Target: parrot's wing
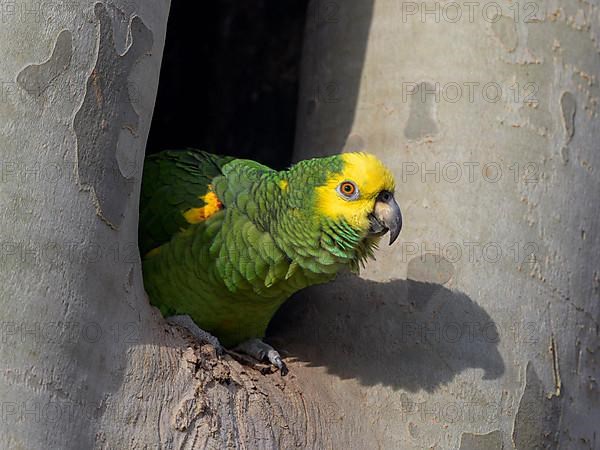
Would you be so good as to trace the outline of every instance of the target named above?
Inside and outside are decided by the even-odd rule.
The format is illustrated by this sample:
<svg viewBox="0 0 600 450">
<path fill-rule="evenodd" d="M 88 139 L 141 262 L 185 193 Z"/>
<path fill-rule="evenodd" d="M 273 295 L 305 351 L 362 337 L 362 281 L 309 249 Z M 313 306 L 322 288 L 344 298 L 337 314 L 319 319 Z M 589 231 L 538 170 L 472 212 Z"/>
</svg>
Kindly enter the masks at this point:
<svg viewBox="0 0 600 450">
<path fill-rule="evenodd" d="M 147 157 L 144 166 L 140 206 L 139 243 L 142 256 L 151 250 L 167 242 L 177 233 L 188 228 L 194 221 L 194 216 L 199 217 L 210 207 L 212 214 L 222 206 L 218 198 L 208 196 L 214 178 L 222 175 L 222 168 L 235 158 L 216 155 L 197 150 L 189 149 L 178 151 L 164 151 Z"/>
</svg>

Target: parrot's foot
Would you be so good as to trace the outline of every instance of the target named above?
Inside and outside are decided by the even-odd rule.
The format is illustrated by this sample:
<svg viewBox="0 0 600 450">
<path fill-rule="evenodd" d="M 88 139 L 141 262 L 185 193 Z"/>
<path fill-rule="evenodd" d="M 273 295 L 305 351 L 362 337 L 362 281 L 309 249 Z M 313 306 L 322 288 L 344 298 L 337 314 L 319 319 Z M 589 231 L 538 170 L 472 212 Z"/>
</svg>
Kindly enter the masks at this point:
<svg viewBox="0 0 600 450">
<path fill-rule="evenodd" d="M 224 349 L 217 337 L 202 329 L 193 321 L 189 315 L 177 315 L 168 317 L 167 321 L 172 324 L 182 327 L 188 330 L 195 338 L 201 342 L 210 344 L 214 347 L 217 354 L 221 356 L 224 352 Z"/>
<path fill-rule="evenodd" d="M 267 360 L 272 364 L 279 369 L 282 376 L 286 376 L 289 371 L 286 365 L 283 361 L 279 353 L 272 347 L 259 339 L 255 338 L 244 342 L 238 345 L 234 350 L 247 354 L 259 361 Z"/>
</svg>

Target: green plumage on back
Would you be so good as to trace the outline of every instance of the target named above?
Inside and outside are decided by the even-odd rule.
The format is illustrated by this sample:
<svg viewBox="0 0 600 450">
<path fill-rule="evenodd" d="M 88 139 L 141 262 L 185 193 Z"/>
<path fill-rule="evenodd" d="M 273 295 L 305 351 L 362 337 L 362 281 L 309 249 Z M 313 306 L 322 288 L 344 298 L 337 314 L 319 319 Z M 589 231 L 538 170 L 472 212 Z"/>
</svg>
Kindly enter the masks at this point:
<svg viewBox="0 0 600 450">
<path fill-rule="evenodd" d="M 353 159 L 348 156 L 336 156 L 299 162 L 287 171 L 277 172 L 256 162 L 213 155 L 195 150 L 162 152 L 147 158 L 144 169 L 140 211 L 140 248 L 142 252 L 145 287 L 152 303 L 160 308 L 164 315 L 187 314 L 203 329 L 216 335 L 225 346 L 231 346 L 252 338 L 262 337 L 273 314 L 290 295 L 306 286 L 331 280 L 343 267 L 355 267 L 371 255 L 378 238 L 368 235 L 368 221 L 361 216 L 372 210 L 376 193 L 383 189 L 386 181 L 373 182 L 373 187 L 364 182 L 365 197 L 354 203 L 347 201 L 337 204 L 339 194 L 329 192 L 327 184 L 350 175 L 362 176 L 362 169 L 351 166 Z"/>
<path fill-rule="evenodd" d="M 201 198 L 208 192 L 208 186 L 215 177 L 221 174 L 221 167 L 234 159 L 192 150 L 186 151 L 165 151 L 148 157 L 145 161 L 141 197 L 140 220 L 140 249 L 143 256 L 150 250 L 167 242 L 180 230 L 189 226 L 181 212 L 196 207 L 200 207 L 205 204 Z"/>
</svg>

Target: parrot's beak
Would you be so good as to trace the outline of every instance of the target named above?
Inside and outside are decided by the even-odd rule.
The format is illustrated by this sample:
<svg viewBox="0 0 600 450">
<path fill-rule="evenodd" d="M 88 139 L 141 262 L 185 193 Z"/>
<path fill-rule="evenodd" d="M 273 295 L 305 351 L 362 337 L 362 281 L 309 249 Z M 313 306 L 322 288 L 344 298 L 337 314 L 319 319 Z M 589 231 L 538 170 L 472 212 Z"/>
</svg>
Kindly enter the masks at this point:
<svg viewBox="0 0 600 450">
<path fill-rule="evenodd" d="M 389 231 L 390 235 L 389 246 L 397 239 L 402 227 L 402 217 L 400 209 L 394 198 L 393 194 L 388 191 L 381 191 L 377 197 L 373 211 L 370 215 L 370 228 L 369 233 L 372 235 L 382 235 Z"/>
</svg>

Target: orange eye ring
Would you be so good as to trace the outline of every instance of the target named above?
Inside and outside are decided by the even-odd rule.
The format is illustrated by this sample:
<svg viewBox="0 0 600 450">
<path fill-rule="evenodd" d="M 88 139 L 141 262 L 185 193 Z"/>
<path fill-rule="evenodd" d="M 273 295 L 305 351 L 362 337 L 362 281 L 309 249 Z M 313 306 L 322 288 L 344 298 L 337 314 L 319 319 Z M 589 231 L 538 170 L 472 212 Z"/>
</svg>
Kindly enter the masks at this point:
<svg viewBox="0 0 600 450">
<path fill-rule="evenodd" d="M 340 186 L 340 188 L 345 195 L 351 196 L 355 191 L 355 187 L 352 183 L 348 182 L 343 182 Z"/>
<path fill-rule="evenodd" d="M 354 199 L 358 197 L 358 188 L 353 182 L 349 181 L 342 181 L 338 186 L 337 190 L 340 195 L 344 198 L 349 199 Z"/>
</svg>

